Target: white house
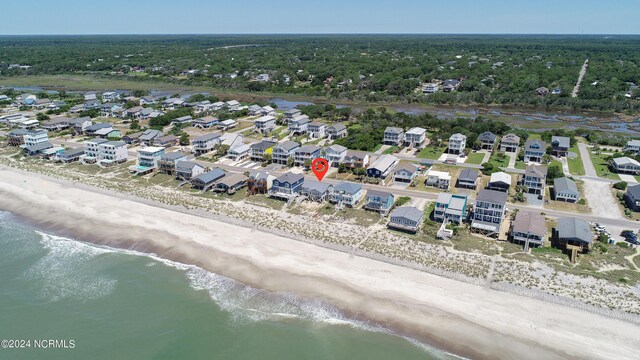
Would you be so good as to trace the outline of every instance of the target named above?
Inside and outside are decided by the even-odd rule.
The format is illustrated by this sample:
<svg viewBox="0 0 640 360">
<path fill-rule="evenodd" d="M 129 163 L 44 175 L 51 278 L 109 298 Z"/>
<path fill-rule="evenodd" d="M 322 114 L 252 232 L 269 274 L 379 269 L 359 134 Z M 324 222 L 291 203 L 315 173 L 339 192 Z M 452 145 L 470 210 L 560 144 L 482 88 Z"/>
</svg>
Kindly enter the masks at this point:
<svg viewBox="0 0 640 360">
<path fill-rule="evenodd" d="M 466 148 L 466 142 L 467 138 L 464 134 L 457 133 L 452 135 L 449 139 L 447 152 L 451 154 L 459 154 L 463 153 L 465 148 Z"/>
</svg>

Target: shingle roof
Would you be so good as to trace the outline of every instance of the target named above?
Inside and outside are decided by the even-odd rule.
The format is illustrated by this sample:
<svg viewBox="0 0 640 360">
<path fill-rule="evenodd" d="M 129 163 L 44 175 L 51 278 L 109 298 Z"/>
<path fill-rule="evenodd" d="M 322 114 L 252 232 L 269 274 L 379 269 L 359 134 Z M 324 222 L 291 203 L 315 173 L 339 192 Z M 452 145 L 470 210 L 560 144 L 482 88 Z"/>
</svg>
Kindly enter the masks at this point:
<svg viewBox="0 0 640 360">
<path fill-rule="evenodd" d="M 414 173 L 419 169 L 414 165 L 410 163 L 402 163 L 404 164 L 400 164 L 396 169 L 396 173 L 401 170 L 405 170 L 408 171 L 413 174 Z"/>
<path fill-rule="evenodd" d="M 204 142 L 208 141 L 221 137 L 221 133 L 209 133 L 196 138 L 192 141 L 197 142 Z"/>
<path fill-rule="evenodd" d="M 539 213 L 535 213 L 527 211 L 519 211 L 516 216 L 513 222 L 513 231 L 540 235 L 540 236 L 544 237 L 546 230 L 546 222 L 544 216 L 540 215 Z"/>
<path fill-rule="evenodd" d="M 393 198 L 394 197 L 393 194 L 386 192 L 375 190 L 368 190 L 367 193 L 367 197 L 380 197 L 386 199 L 390 198 L 389 197 Z"/>
<path fill-rule="evenodd" d="M 547 166 L 543 165 L 530 165 L 526 168 L 525 172 L 525 176 L 545 177 L 547 174 Z"/>
<path fill-rule="evenodd" d="M 484 201 L 498 203 L 505 204 L 507 200 L 507 193 L 493 190 L 488 190 L 484 189 L 479 191 L 476 200 L 479 201 Z"/>
<path fill-rule="evenodd" d="M 217 168 L 215 169 L 210 171 L 195 178 L 194 180 L 200 182 L 207 184 L 215 181 L 225 176 L 225 172 L 222 170 Z"/>
<path fill-rule="evenodd" d="M 347 151 L 347 148 L 343 146 L 339 145 L 333 145 L 329 147 L 328 146 L 327 150 L 330 150 L 336 153 L 341 153 Z"/>
<path fill-rule="evenodd" d="M 480 141 L 487 142 L 494 142 L 496 139 L 496 135 L 489 131 L 486 131 L 479 135 L 478 138 Z"/>
<path fill-rule="evenodd" d="M 336 185 L 334 188 L 335 191 L 343 192 L 347 194 L 353 195 L 362 190 L 362 185 L 356 183 L 343 181 Z"/>
<path fill-rule="evenodd" d="M 528 139 L 525 144 L 525 148 L 528 149 L 535 144 L 537 144 L 539 147 L 539 151 L 546 151 L 547 146 L 546 142 L 540 140 L 536 140 Z"/>
<path fill-rule="evenodd" d="M 276 142 L 268 141 L 262 141 L 258 143 L 254 143 L 250 145 L 251 149 L 258 149 L 263 150 L 263 151 L 272 147 L 276 145 Z"/>
<path fill-rule="evenodd" d="M 276 180 L 281 183 L 288 183 L 292 184 L 295 183 L 304 178 L 305 177 L 301 174 L 294 173 L 290 172 L 288 172 L 278 177 Z"/>
<path fill-rule="evenodd" d="M 586 243 L 591 243 L 593 240 L 593 234 L 590 227 L 589 223 L 583 220 L 578 219 L 574 218 L 559 218 L 557 228 L 559 238 L 571 238 L 580 240 Z"/>
<path fill-rule="evenodd" d="M 402 206 L 404 207 L 399 207 L 394 210 L 391 214 L 392 218 L 396 217 L 400 217 L 405 218 L 411 221 L 420 222 L 424 214 L 423 212 L 415 207 L 409 206 Z"/>
<path fill-rule="evenodd" d="M 170 152 L 172 153 L 167 153 L 162 156 L 161 159 L 161 160 L 166 161 L 174 161 L 182 158 L 187 156 L 186 154 L 179 152 Z"/>
<path fill-rule="evenodd" d="M 201 165 L 195 162 L 191 161 L 187 161 L 183 160 L 184 161 L 179 161 L 176 163 L 176 167 L 177 171 L 183 172 L 186 171 L 191 171 L 197 166 L 203 167 Z"/>
<path fill-rule="evenodd" d="M 225 177 L 218 183 L 224 185 L 228 187 L 230 187 L 242 182 L 246 181 L 248 178 L 243 174 L 236 173 Z"/>
<path fill-rule="evenodd" d="M 562 177 L 564 178 L 558 178 L 554 179 L 554 189 L 556 193 L 565 193 L 569 192 L 570 193 L 579 194 L 579 192 L 576 183 L 572 180 L 566 177 Z"/>
<path fill-rule="evenodd" d="M 285 141 L 285 142 L 278 144 L 277 147 L 278 149 L 282 149 L 288 152 L 300 146 L 297 142 L 291 141 Z"/>
<path fill-rule="evenodd" d="M 505 142 L 510 143 L 514 143 L 519 144 L 520 140 L 520 137 L 514 134 L 510 133 L 502 137 L 502 141 Z"/>
<path fill-rule="evenodd" d="M 633 185 L 628 187 L 627 190 L 627 194 L 631 195 L 634 199 L 640 199 L 640 184 L 636 185 Z"/>
<path fill-rule="evenodd" d="M 307 146 L 303 146 L 295 150 L 296 153 L 313 153 L 318 151 L 319 149 L 320 151 L 320 147 L 315 145 L 305 145 Z"/>
<path fill-rule="evenodd" d="M 403 129 L 398 127 L 387 127 L 384 132 L 387 133 L 393 133 L 398 134 L 403 132 Z"/>
<path fill-rule="evenodd" d="M 556 145 L 554 146 L 569 148 L 570 146 L 570 141 L 569 137 L 557 136 L 552 136 L 552 145 Z"/>
<path fill-rule="evenodd" d="M 478 177 L 478 170 L 466 168 L 467 169 L 465 169 L 461 171 L 458 179 L 461 180 L 472 181 L 476 181 Z"/>
<path fill-rule="evenodd" d="M 316 191 L 320 193 L 324 193 L 327 192 L 332 185 L 326 182 L 322 182 L 313 180 L 306 180 L 302 186 L 303 191 Z"/>
<path fill-rule="evenodd" d="M 335 124 L 327 128 L 327 130 L 338 132 L 346 129 L 346 127 L 344 124 L 338 123 L 339 124 Z"/>
</svg>

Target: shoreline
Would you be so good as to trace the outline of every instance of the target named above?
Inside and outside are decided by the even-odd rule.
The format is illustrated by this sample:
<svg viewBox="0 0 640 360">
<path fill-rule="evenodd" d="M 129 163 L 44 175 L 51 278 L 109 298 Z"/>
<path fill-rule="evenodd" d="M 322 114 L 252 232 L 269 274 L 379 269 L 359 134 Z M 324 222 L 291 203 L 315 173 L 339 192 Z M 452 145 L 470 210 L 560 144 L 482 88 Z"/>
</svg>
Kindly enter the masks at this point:
<svg viewBox="0 0 640 360">
<path fill-rule="evenodd" d="M 617 358 L 633 358 L 640 346 L 630 335 L 639 328 L 632 324 L 592 313 L 506 292 L 500 292 L 421 271 L 339 251 L 304 241 L 297 241 L 260 229 L 181 212 L 128 199 L 122 194 L 105 194 L 102 189 L 91 193 L 91 187 L 41 175 L 0 167 L 0 193 L 5 200 L 0 207 L 26 219 L 39 226 L 83 241 L 154 254 L 173 261 L 194 265 L 254 287 L 276 292 L 289 292 L 305 297 L 318 297 L 335 305 L 356 319 L 369 319 L 395 331 L 459 355 L 475 358 L 562 358 L 567 357 L 602 358 L 617 354 Z M 530 309 L 539 309 L 540 314 L 534 314 Z M 51 213 L 55 208 L 57 217 Z"/>
</svg>

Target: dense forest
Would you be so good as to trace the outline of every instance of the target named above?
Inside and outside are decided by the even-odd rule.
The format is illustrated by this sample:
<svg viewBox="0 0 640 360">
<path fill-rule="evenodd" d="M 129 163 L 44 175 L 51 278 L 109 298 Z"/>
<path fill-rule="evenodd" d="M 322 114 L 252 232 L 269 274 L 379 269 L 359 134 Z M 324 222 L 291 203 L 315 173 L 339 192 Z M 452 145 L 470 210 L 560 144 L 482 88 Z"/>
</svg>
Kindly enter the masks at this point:
<svg viewBox="0 0 640 360">
<path fill-rule="evenodd" d="M 83 74 L 105 77 L 163 81 L 241 91 L 283 93 L 375 102 L 419 102 L 437 104 L 504 104 L 508 105 L 622 111 L 640 109 L 639 91 L 636 85 L 640 80 L 640 36 L 535 36 L 513 35 L 508 36 L 454 35 L 330 35 L 234 36 L 54 36 L 26 37 L 0 36 L 0 76 L 5 77 L 43 74 Z M 423 94 L 420 88 L 422 84 L 453 79 L 461 81 L 454 91 Z M 585 59 L 589 59 L 589 67 L 577 98 L 572 98 L 571 93 Z M 541 87 L 560 90 L 559 94 L 538 95 L 536 90 Z"/>
</svg>

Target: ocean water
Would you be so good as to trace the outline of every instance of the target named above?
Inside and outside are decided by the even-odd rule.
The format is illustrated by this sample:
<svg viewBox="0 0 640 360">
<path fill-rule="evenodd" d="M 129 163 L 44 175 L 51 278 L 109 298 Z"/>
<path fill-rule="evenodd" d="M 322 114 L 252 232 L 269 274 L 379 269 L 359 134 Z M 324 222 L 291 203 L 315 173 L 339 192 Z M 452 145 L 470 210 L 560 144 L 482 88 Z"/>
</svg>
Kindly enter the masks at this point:
<svg viewBox="0 0 640 360">
<path fill-rule="evenodd" d="M 351 320 L 334 307 L 321 301 L 305 300 L 286 294 L 275 294 L 245 286 L 229 279 L 197 268 L 167 261 L 148 255 L 96 246 L 43 233 L 20 222 L 9 213 L 0 212 L 0 339 L 31 341 L 30 348 L 0 349 L 0 359 L 369 359 L 452 359 L 457 357 L 394 334 L 368 323 Z M 58 340 L 58 345 L 66 348 L 35 348 L 36 341 Z"/>
</svg>

